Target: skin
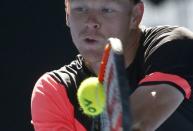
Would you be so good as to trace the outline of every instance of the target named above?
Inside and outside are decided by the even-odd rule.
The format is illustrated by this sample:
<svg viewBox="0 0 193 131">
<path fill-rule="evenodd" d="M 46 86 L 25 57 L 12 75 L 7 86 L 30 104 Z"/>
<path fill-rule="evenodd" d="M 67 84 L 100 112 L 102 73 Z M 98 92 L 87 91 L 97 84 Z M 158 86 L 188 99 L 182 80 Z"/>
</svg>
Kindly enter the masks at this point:
<svg viewBox="0 0 193 131">
<path fill-rule="evenodd" d="M 135 4 L 130 0 L 71 0 L 73 1 L 67 0 L 65 1 L 66 9 L 66 15 L 67 25 L 70 29 L 73 41 L 75 45 L 87 62 L 88 67 L 97 74 L 99 67 L 105 44 L 106 44 L 109 37 L 114 37 L 118 38 L 122 41 L 124 49 L 125 62 L 125 66 L 128 67 L 132 62 L 135 56 L 137 48 L 138 48 L 141 31 L 139 27 L 143 14 L 144 6 L 142 2 Z M 130 101 L 132 113 L 133 120 L 132 131 L 153 131 L 159 127 L 177 108 L 183 101 L 184 97 L 177 89 L 169 85 L 165 84 L 159 84 L 161 85 L 143 86 L 137 88 L 135 92 L 130 96 Z"/>
<path fill-rule="evenodd" d="M 67 19 L 68 23 L 67 24 L 70 28 L 73 41 L 75 45 L 79 51 L 87 61 L 89 67 L 97 74 L 101 59 L 104 49 L 105 43 L 106 45 L 108 37 L 114 37 L 119 38 L 122 42 L 125 50 L 125 57 L 127 57 L 126 62 L 126 67 L 131 63 L 133 59 L 138 46 L 138 42 L 140 33 L 140 29 L 137 27 L 140 22 L 142 17 L 143 11 L 143 4 L 139 4 L 134 7 L 134 5 L 131 1 L 125 0 L 120 0 L 119 2 L 116 0 L 74 0 L 70 2 L 67 0 L 66 4 L 68 8 L 66 8 Z"/>
</svg>

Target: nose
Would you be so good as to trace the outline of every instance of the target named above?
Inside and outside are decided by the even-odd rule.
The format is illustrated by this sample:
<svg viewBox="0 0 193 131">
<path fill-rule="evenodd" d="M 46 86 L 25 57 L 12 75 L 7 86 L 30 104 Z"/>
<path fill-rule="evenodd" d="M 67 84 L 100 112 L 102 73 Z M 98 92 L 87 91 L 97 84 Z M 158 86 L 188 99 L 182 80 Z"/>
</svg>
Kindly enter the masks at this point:
<svg viewBox="0 0 193 131">
<path fill-rule="evenodd" d="M 100 28 L 101 26 L 101 25 L 98 18 L 97 18 L 96 14 L 94 14 L 89 16 L 88 17 L 88 18 L 85 24 L 86 24 L 86 25 L 89 29 L 93 29 L 96 30 Z"/>
</svg>

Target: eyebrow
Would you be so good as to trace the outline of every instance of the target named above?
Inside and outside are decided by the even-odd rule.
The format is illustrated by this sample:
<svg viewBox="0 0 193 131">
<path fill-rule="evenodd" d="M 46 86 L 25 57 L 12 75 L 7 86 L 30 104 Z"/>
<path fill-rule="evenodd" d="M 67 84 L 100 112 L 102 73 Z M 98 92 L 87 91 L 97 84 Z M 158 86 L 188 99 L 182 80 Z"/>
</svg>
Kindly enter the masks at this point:
<svg viewBox="0 0 193 131">
<path fill-rule="evenodd" d="M 119 4 L 124 4 L 127 8 L 126 3 L 128 1 L 124 0 L 103 0 L 100 2 L 105 2 L 103 3 L 108 4 L 108 2 L 111 2 Z M 69 0 L 72 2 L 77 2 L 75 1 L 79 2 L 82 1 L 88 1 L 86 0 Z"/>
<path fill-rule="evenodd" d="M 112 1 L 115 2 L 121 2 L 123 0 L 105 0 L 108 2 Z M 85 1 L 83 0 L 69 0 L 72 1 Z"/>
</svg>

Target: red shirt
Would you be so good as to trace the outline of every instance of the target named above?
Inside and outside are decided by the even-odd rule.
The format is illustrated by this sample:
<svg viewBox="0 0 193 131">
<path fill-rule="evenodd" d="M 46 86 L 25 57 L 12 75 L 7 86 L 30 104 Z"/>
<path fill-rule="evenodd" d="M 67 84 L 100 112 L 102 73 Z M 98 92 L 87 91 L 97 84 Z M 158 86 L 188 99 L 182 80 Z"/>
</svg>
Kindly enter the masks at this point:
<svg viewBox="0 0 193 131">
<path fill-rule="evenodd" d="M 82 124 L 74 117 L 74 109 L 68 98 L 64 85 L 62 85 L 56 82 L 52 77 L 47 74 L 45 74 L 38 80 L 34 88 L 32 95 L 31 104 L 32 120 L 32 124 L 33 124 L 36 131 L 83 131 L 87 131 L 86 130 Z"/>
</svg>

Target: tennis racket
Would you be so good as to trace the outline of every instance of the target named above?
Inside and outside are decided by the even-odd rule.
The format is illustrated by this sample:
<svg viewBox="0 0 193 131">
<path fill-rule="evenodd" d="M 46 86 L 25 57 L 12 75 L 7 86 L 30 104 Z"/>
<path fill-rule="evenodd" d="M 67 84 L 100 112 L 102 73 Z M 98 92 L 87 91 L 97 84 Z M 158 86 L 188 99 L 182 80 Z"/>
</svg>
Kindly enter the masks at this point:
<svg viewBox="0 0 193 131">
<path fill-rule="evenodd" d="M 106 46 L 104 52 L 100 67 L 98 79 L 102 82 L 105 89 L 106 97 L 106 105 L 105 110 L 100 117 L 101 127 L 101 131 L 130 131 L 131 125 L 131 118 L 129 106 L 129 95 L 130 93 L 128 81 L 126 77 L 125 65 L 124 62 L 123 49 L 122 44 L 120 40 L 116 38 L 109 38 Z"/>
</svg>

